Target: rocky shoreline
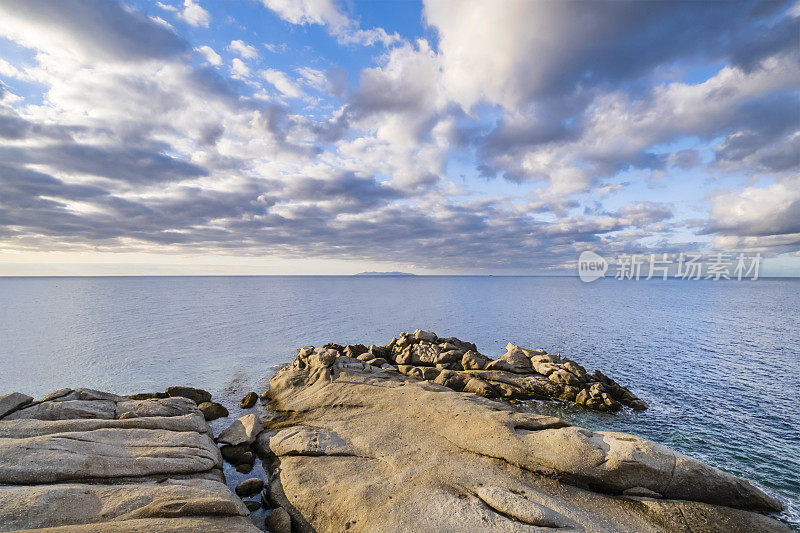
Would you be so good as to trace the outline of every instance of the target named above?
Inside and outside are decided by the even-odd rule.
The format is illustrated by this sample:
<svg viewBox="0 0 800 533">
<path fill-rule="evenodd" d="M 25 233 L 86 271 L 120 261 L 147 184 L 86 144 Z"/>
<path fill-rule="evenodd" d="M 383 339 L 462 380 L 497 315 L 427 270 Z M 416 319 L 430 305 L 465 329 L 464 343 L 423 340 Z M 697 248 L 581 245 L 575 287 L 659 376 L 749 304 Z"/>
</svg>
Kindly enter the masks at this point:
<svg viewBox="0 0 800 533">
<path fill-rule="evenodd" d="M 457 391 L 471 392 L 484 397 L 520 400 L 543 399 L 555 399 L 578 403 L 590 409 L 605 411 L 617 411 L 624 405 L 635 410 L 646 410 L 648 405 L 626 388 L 596 369 L 591 375 L 580 364 L 559 354 L 549 354 L 543 349 L 526 349 L 508 342 L 505 354 L 494 360 L 478 352 L 476 345 L 454 337 L 440 338 L 433 332 L 418 329 L 413 333 L 402 333 L 385 345 L 378 346 L 326 344 L 321 349 L 331 350 L 338 356 L 350 357 L 381 368 L 396 368 L 400 373 L 440 384 Z M 298 359 L 301 366 L 312 353 L 323 354 L 320 350 L 309 347 L 299 351 Z"/>
<path fill-rule="evenodd" d="M 262 396 L 250 391 L 238 405 L 248 413 L 228 423 L 229 410 L 201 389 L 182 387 L 124 397 L 87 389 L 64 389 L 36 401 L 18 392 L 0 398 L 0 531 L 88 532 L 269 531 L 280 533 L 322 531 L 487 531 L 784 532 L 790 528 L 768 514 L 781 511 L 781 503 L 745 481 L 682 454 L 633 435 L 582 429 L 554 417 L 524 413 L 513 404 L 518 399 L 552 399 L 573 402 L 595 410 L 645 409 L 646 403 L 598 370 L 591 374 L 571 359 L 509 344 L 506 354 L 494 360 L 479 354 L 474 344 L 418 330 L 380 346 L 330 344 L 300 349 L 295 360 L 276 372 Z M 222 429 L 215 438 L 208 422 L 217 419 Z"/>
</svg>

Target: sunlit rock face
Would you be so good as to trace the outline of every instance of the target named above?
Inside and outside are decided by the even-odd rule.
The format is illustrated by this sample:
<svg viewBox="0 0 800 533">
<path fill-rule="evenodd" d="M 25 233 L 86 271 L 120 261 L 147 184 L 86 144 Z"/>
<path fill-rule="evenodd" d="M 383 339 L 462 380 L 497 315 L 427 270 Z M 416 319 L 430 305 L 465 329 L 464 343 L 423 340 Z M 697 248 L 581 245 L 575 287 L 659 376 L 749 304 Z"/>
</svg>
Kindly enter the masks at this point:
<svg viewBox="0 0 800 533">
<path fill-rule="evenodd" d="M 330 349 L 342 354 L 346 348 L 332 343 L 319 350 L 309 346 L 270 380 L 270 390 L 265 394 L 271 413 L 253 446 L 272 475 L 264 496 L 289 513 L 295 531 L 541 531 L 551 527 L 567 531 L 789 531 L 784 524 L 761 513 L 781 510 L 780 503 L 751 484 L 670 449 L 630 434 L 585 430 L 557 418 L 519 412 L 511 403 L 479 397 L 480 384 L 515 383 L 525 379 L 563 387 L 548 376 L 564 370 L 587 384 L 576 363 L 554 358 L 550 364 L 559 368 L 546 376 L 531 370 L 515 355 L 504 359 L 513 368 L 524 367 L 528 373 L 517 373 L 512 370 L 457 370 L 418 365 L 370 364 L 371 357 L 392 360 L 420 343 L 430 343 L 422 353 L 445 349 L 437 341 L 418 334 L 400 337 L 385 347 L 370 347 L 357 358 L 341 355 L 330 360 Z M 509 345 L 509 352 L 532 358 L 545 354 Z"/>
</svg>

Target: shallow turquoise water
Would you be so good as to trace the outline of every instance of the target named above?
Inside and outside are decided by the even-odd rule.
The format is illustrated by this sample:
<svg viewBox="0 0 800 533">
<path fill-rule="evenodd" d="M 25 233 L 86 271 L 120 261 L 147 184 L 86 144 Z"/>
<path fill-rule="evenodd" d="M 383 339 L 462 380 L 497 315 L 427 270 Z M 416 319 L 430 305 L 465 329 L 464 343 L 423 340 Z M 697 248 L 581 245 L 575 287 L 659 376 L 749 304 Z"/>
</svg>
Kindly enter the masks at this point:
<svg viewBox="0 0 800 533">
<path fill-rule="evenodd" d="M 0 392 L 16 390 L 38 396 L 65 386 L 87 386 L 123 393 L 157 390 L 179 383 L 205 387 L 231 407 L 247 390 L 262 390 L 275 367 L 293 358 L 296 347 L 327 342 L 381 344 L 402 330 L 427 329 L 475 342 L 482 353 L 498 357 L 507 341 L 569 355 L 590 369 L 598 368 L 630 388 L 652 406 L 642 414 L 625 411 L 611 415 L 586 412 L 574 406 L 549 403 L 528 406 L 591 428 L 625 431 L 644 436 L 750 480 L 777 495 L 787 504 L 786 520 L 800 526 L 800 410 L 796 407 L 800 386 L 800 280 L 768 280 L 729 282 L 668 280 L 632 281 L 601 280 L 587 285 L 574 278 L 480 277 L 158 277 L 154 278 L 0 278 Z"/>
</svg>

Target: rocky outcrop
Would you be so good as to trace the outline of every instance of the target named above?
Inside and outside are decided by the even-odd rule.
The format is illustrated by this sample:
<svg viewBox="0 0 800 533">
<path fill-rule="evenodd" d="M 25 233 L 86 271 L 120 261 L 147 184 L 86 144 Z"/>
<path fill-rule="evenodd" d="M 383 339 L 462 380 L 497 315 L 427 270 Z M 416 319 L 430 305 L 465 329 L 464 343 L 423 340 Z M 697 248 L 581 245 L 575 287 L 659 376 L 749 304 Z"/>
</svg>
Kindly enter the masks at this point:
<svg viewBox="0 0 800 533">
<path fill-rule="evenodd" d="M 417 531 L 550 531 L 724 532 L 735 531 L 784 532 L 789 528 L 761 512 L 779 511 L 781 504 L 751 484 L 668 448 L 629 434 L 581 429 L 557 418 L 523 413 L 510 404 L 459 391 L 509 387 L 500 396 L 554 386 L 571 386 L 548 379 L 558 371 L 568 372 L 588 388 L 602 383 L 607 391 L 614 388 L 598 374 L 582 378 L 581 368 L 562 358 L 534 359 L 545 354 L 513 349 L 495 368 L 454 369 L 425 365 L 380 365 L 342 354 L 346 349 L 330 345 L 322 350 L 308 348 L 272 378 L 266 397 L 274 414 L 263 421 L 264 429 L 251 445 L 264 460 L 265 469 L 273 473 L 262 495 L 266 503 L 282 508 L 286 514 L 273 512 L 275 522 L 290 520 L 292 531 Z M 438 342 L 428 331 L 400 337 L 381 351 L 371 347 L 365 352 L 385 359 L 387 350 L 413 361 L 431 361 L 431 348 L 415 349 L 416 344 Z M 529 374 L 520 353 L 540 368 Z M 475 348 L 448 342 L 465 353 Z"/>
<path fill-rule="evenodd" d="M 33 398 L 29 396 L 16 392 L 0 396 L 0 418 L 1 418 L 19 409 L 32 402 Z"/>
<path fill-rule="evenodd" d="M 202 414 L 192 399 L 180 395 L 132 399 L 89 389 L 63 389 L 34 402 L 28 401 L 0 417 L 0 531 L 43 530 L 50 532 L 188 532 L 192 531 L 257 532 L 243 503 L 227 488 L 222 472 L 222 457 Z"/>
<path fill-rule="evenodd" d="M 412 334 L 402 333 L 386 345 L 376 346 L 327 344 L 319 350 L 308 346 L 299 352 L 299 364 L 316 364 L 321 356 L 329 364 L 337 356 L 350 357 L 377 367 L 394 366 L 401 373 L 441 384 L 458 391 L 466 391 L 490 398 L 502 398 L 512 400 L 553 399 L 578 403 L 590 409 L 605 411 L 617 411 L 624 405 L 638 411 L 646 409 L 648 405 L 630 391 L 599 371 L 590 374 L 578 363 L 559 354 L 548 354 L 544 349 L 526 349 L 510 343 L 506 347 L 506 353 L 494 360 L 478 352 L 475 344 L 452 337 L 440 338 L 433 332 L 418 329 Z"/>
</svg>

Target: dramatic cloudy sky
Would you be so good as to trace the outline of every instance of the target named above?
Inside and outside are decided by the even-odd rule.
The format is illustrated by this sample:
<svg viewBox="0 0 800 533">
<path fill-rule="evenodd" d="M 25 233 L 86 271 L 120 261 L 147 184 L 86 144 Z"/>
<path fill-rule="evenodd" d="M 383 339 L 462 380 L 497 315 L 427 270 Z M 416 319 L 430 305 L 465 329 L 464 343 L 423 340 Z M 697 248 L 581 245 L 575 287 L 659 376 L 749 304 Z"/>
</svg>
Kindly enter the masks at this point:
<svg viewBox="0 0 800 533">
<path fill-rule="evenodd" d="M 384 2 L 333 0 L 0 0 L 0 274 L 77 273 L 350 273 L 362 270 L 402 270 L 421 273 L 558 273 L 588 248 L 603 254 L 697 251 L 759 252 L 768 258 L 764 270 L 774 275 L 800 275 L 800 2 L 591 2 L 439 0 Z"/>
</svg>

